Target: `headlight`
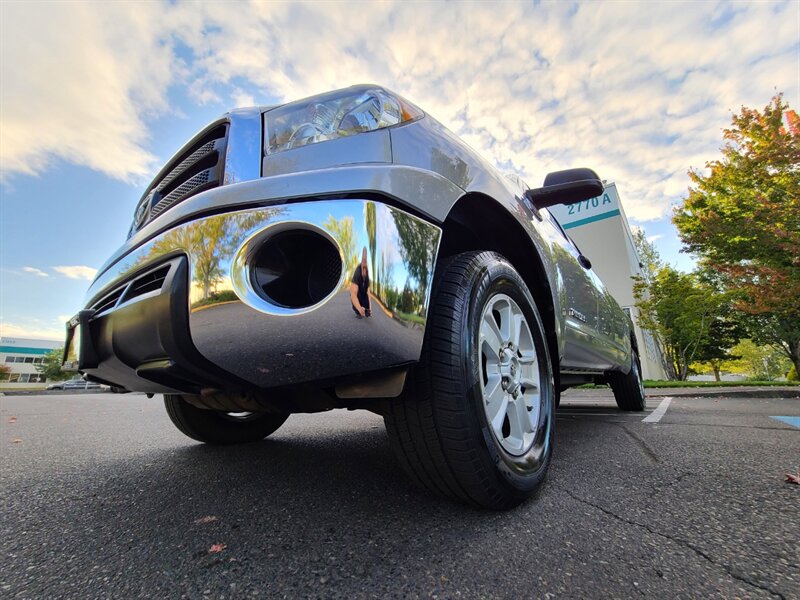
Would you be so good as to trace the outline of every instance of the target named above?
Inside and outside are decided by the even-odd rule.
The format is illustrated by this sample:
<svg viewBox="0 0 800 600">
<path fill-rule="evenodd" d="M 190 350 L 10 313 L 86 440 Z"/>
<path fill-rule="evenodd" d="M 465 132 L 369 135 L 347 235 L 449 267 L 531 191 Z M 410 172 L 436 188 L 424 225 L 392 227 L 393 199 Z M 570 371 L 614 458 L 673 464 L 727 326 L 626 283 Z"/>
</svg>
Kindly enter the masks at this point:
<svg viewBox="0 0 800 600">
<path fill-rule="evenodd" d="M 356 90 L 348 89 L 336 91 L 291 103 L 267 112 L 265 116 L 267 154 L 271 154 L 311 144 L 388 127 L 421 117 L 423 113 L 408 102 L 380 88 L 362 88 Z"/>
</svg>

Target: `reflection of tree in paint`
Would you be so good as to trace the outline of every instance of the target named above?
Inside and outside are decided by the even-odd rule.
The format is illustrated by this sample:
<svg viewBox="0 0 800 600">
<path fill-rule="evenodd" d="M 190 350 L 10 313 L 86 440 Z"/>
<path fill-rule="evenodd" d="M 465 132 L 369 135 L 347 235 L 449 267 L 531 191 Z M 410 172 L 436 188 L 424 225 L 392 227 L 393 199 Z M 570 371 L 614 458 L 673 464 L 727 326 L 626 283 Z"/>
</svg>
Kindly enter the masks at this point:
<svg viewBox="0 0 800 600">
<path fill-rule="evenodd" d="M 365 220 L 368 239 L 368 244 L 370 255 L 371 265 L 370 276 L 374 278 L 376 286 L 375 293 L 381 294 L 381 282 L 379 277 L 377 277 L 376 265 L 377 231 L 377 222 L 376 207 L 374 202 L 367 202 L 365 206 Z"/>
<path fill-rule="evenodd" d="M 193 280 L 202 291 L 202 300 L 208 300 L 218 284 L 224 280 L 222 262 L 230 257 L 251 230 L 261 224 L 273 220 L 286 210 L 281 207 L 269 209 L 267 215 L 263 212 L 249 212 L 230 215 L 222 215 L 211 217 L 182 226 L 165 234 L 139 262 L 150 262 L 151 257 L 157 257 L 176 250 L 184 250 L 192 256 Z"/>
<path fill-rule="evenodd" d="M 418 287 L 418 296 L 421 300 L 426 297 L 428 281 L 433 268 L 434 255 L 439 236 L 439 232 L 434 228 L 421 226 L 414 217 L 398 211 L 391 211 L 400 239 L 400 253 L 405 263 L 409 275 L 416 280 Z"/>
<path fill-rule="evenodd" d="M 338 242 L 342 252 L 344 261 L 343 268 L 348 275 L 345 280 L 345 284 L 349 287 L 351 277 L 359 260 L 356 249 L 356 242 L 353 230 L 353 217 L 344 217 L 338 220 L 330 214 L 323 226 Z"/>
</svg>

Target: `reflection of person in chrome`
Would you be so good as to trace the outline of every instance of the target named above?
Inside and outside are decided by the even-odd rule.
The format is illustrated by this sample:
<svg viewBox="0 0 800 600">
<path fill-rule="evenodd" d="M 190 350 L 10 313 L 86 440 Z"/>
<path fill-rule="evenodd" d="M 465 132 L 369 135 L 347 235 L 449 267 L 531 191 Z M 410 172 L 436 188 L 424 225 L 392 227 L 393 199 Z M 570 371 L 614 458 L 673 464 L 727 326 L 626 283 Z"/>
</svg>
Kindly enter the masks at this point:
<svg viewBox="0 0 800 600">
<path fill-rule="evenodd" d="M 351 281 L 350 292 L 351 301 L 353 310 L 359 318 L 371 316 L 370 303 L 368 292 L 370 282 L 367 264 L 367 250 L 364 246 L 361 263 L 357 267 L 354 273 Z"/>
</svg>

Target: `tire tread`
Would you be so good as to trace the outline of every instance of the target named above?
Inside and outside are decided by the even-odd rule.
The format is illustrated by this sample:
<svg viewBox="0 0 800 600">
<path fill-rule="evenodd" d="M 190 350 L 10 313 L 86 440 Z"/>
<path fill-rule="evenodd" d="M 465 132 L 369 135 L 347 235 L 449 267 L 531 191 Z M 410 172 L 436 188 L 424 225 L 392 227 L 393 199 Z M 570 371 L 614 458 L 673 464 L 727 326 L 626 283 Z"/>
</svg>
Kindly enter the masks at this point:
<svg viewBox="0 0 800 600">
<path fill-rule="evenodd" d="M 464 299 L 464 290 L 471 290 L 489 261 L 505 260 L 493 252 L 468 252 L 449 258 L 439 267 L 432 292 L 426 337 L 420 361 L 409 379 L 406 390 L 400 398 L 392 400 L 385 421 L 393 449 L 402 467 L 416 484 L 449 498 L 472 506 L 499 509 L 510 508 L 524 499 L 525 495 L 511 495 L 486 466 L 474 444 L 470 408 L 464 401 L 465 388 L 462 358 L 453 350 L 458 347 L 460 333 L 457 329 L 470 305 Z"/>
</svg>

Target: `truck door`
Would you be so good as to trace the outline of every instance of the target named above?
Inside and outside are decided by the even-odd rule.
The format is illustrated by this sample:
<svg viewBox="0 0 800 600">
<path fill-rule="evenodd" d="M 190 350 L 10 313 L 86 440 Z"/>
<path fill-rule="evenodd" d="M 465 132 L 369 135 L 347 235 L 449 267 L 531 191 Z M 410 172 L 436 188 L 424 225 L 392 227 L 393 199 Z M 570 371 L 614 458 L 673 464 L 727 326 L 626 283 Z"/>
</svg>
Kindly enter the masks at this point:
<svg viewBox="0 0 800 600">
<path fill-rule="evenodd" d="M 591 270 L 591 266 L 554 217 L 546 210 L 541 210 L 543 222 L 548 224 L 552 234 L 549 236 L 557 267 L 566 291 L 566 324 L 564 354 L 561 366 L 576 369 L 601 370 L 608 369 L 614 362 L 609 355 L 607 344 L 601 338 L 599 330 L 599 309 L 605 290 L 598 278 Z"/>
</svg>

